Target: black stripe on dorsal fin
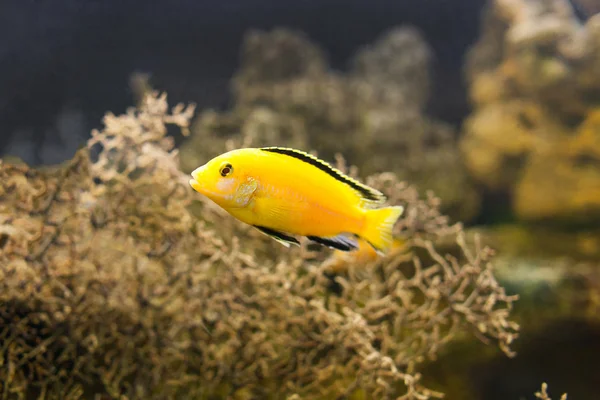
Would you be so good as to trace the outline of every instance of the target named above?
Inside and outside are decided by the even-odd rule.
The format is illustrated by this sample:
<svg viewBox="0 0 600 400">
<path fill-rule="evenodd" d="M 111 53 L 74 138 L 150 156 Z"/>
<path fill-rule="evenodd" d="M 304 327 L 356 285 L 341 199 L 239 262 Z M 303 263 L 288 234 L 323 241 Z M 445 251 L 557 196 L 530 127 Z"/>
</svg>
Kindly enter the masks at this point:
<svg viewBox="0 0 600 400">
<path fill-rule="evenodd" d="M 286 155 L 297 159 L 307 163 L 315 167 L 328 174 L 337 180 L 349 186 L 357 192 L 362 198 L 368 202 L 379 204 L 384 202 L 386 199 L 385 195 L 377 190 L 361 183 L 354 179 L 346 175 L 326 162 L 312 155 L 302 151 L 289 148 L 277 147 L 266 147 L 259 149 L 264 151 Z"/>
</svg>

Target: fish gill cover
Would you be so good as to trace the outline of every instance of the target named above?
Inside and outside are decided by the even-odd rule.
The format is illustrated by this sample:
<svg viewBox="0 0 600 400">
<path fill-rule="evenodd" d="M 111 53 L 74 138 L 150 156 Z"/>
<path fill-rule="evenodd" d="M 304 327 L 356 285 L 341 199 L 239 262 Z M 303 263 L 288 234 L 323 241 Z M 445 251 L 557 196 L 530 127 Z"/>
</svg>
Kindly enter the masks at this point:
<svg viewBox="0 0 600 400">
<path fill-rule="evenodd" d="M 356 266 L 349 258 L 347 268 L 327 272 L 328 251 L 305 244 L 288 250 L 227 215 L 192 192 L 178 163 L 178 154 L 166 133 L 168 123 L 180 126 L 185 134 L 195 108 L 177 105 L 170 114 L 165 95 L 148 93 L 137 108 L 119 116 L 106 114 L 103 131 L 97 131 L 72 160 L 57 168 L 33 169 L 23 164 L 0 162 L 0 392 L 4 397 L 35 396 L 42 398 L 127 398 L 131 399 L 194 398 L 333 398 L 353 394 L 368 398 L 425 399 L 442 395 L 420 385 L 419 365 L 459 335 L 472 334 L 487 343 L 494 342 L 509 356 L 519 327 L 508 319 L 515 297 L 508 296 L 493 277 L 492 250 L 467 244 L 460 225 L 449 225 L 434 197 L 421 198 L 416 191 L 389 172 L 370 176 L 366 182 L 385 193 L 392 203 L 405 205 L 406 209 L 394 232 L 407 240 L 407 250 Z M 436 251 L 436 243 L 449 240 L 458 244 L 456 256 Z"/>
</svg>

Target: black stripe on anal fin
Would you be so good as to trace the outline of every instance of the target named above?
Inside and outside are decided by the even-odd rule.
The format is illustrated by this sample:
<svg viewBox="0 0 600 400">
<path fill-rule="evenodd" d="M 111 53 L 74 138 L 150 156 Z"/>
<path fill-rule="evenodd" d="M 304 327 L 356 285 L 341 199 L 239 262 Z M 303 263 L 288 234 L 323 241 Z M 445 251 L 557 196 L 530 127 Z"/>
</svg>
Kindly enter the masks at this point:
<svg viewBox="0 0 600 400">
<path fill-rule="evenodd" d="M 290 148 L 276 147 L 267 147 L 259 149 L 264 151 L 286 155 L 307 163 L 317 168 L 326 173 L 335 179 L 347 185 L 356 191 L 362 198 L 371 202 L 379 203 L 383 203 L 386 199 L 385 195 L 377 190 L 361 183 L 354 179 L 346 175 L 326 162 L 312 155 L 302 151 Z"/>
<path fill-rule="evenodd" d="M 335 249 L 343 251 L 350 251 L 358 249 L 358 243 L 354 240 L 344 235 L 339 235 L 334 237 L 328 238 L 319 237 L 315 236 L 307 236 L 308 239 L 312 241 Z"/>
<path fill-rule="evenodd" d="M 266 227 L 254 225 L 255 228 L 274 239 L 283 244 L 287 247 L 291 244 L 300 245 L 300 242 L 295 238 L 291 236 L 285 234 L 279 231 L 271 229 Z"/>
</svg>

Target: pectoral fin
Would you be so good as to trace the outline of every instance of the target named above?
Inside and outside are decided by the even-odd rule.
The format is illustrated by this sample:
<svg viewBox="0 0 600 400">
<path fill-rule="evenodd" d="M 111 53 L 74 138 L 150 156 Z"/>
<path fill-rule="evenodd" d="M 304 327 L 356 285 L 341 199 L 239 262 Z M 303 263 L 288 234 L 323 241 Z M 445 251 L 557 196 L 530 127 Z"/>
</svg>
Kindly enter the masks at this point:
<svg viewBox="0 0 600 400">
<path fill-rule="evenodd" d="M 258 186 L 258 182 L 253 179 L 249 179 L 249 180 L 239 185 L 236 191 L 235 196 L 235 200 L 236 204 L 240 207 L 245 207 L 250 201 Z"/>
<path fill-rule="evenodd" d="M 357 241 L 343 234 L 332 237 L 326 238 L 314 236 L 307 236 L 308 239 L 317 243 L 336 249 L 343 251 L 350 251 L 358 249 L 359 246 Z"/>
<path fill-rule="evenodd" d="M 287 247 L 290 247 L 290 244 L 298 245 L 299 247 L 300 242 L 295 238 L 278 231 L 268 228 L 260 226 L 254 225 L 255 228 Z"/>
</svg>

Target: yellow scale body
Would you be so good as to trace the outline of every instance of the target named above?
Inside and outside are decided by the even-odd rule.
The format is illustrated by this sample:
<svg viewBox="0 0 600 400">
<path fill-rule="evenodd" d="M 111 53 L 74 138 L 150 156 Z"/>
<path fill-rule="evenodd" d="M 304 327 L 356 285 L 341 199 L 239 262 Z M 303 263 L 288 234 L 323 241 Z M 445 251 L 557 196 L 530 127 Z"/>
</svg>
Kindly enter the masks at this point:
<svg viewBox="0 0 600 400">
<path fill-rule="evenodd" d="M 386 200 L 383 194 L 349 177 L 325 162 L 307 153 L 298 150 L 276 147 L 256 149 L 252 148 L 234 150 L 218 156 L 192 172 L 191 186 L 198 192 L 206 196 L 242 222 L 252 225 L 286 245 L 299 242 L 292 235 L 305 236 L 312 240 L 331 247 L 347 251 L 358 248 L 357 242 L 350 236 L 355 235 L 367 241 L 379 252 L 385 252 L 392 243 L 391 229 L 403 210 L 400 206 L 375 209 Z"/>
</svg>

